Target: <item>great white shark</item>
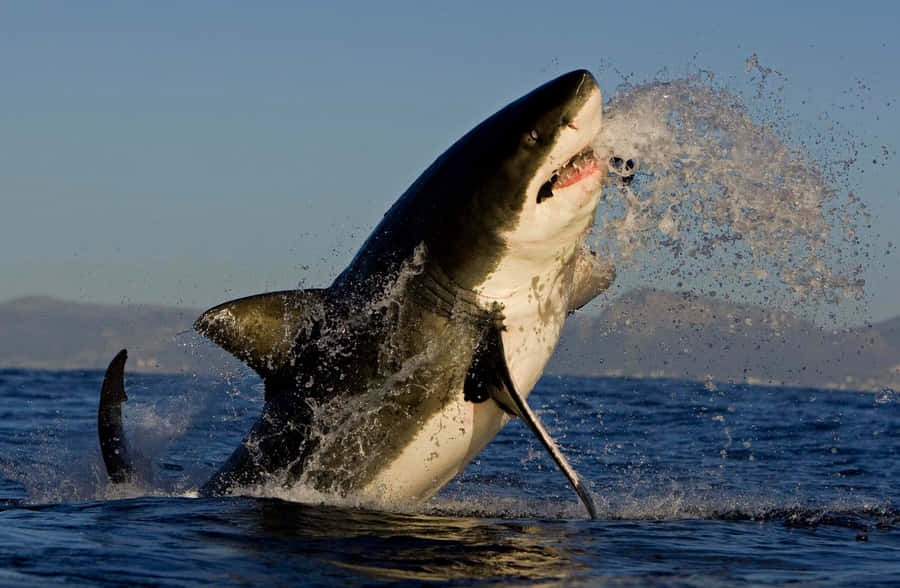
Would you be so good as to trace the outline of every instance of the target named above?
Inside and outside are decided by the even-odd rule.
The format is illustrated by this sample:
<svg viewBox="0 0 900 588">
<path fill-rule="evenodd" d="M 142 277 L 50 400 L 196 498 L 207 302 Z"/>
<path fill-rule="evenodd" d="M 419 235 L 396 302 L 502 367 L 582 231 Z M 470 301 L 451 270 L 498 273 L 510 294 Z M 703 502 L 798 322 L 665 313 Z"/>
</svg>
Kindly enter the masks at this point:
<svg viewBox="0 0 900 588">
<path fill-rule="evenodd" d="M 593 153 L 592 144 L 602 123 L 602 97 L 595 78 L 586 70 L 563 74 L 508 105 L 467 133 L 432 163 L 387 212 L 346 269 L 327 288 L 271 292 L 230 301 L 204 312 L 195 323 L 196 330 L 240 359 L 257 372 L 265 383 L 265 402 L 261 416 L 225 464 L 199 489 L 202 496 L 249 492 L 275 484 L 288 488 L 297 484 L 375 505 L 424 502 L 465 467 L 513 416 L 522 418 L 561 467 L 593 518 L 597 513 L 590 495 L 526 401 L 555 348 L 566 316 L 610 286 L 615 270 L 584 245 L 595 216 L 610 154 Z M 107 470 L 114 483 L 129 479 L 133 472 L 121 425 L 124 353 L 119 354 L 108 370 L 97 420 Z"/>
</svg>

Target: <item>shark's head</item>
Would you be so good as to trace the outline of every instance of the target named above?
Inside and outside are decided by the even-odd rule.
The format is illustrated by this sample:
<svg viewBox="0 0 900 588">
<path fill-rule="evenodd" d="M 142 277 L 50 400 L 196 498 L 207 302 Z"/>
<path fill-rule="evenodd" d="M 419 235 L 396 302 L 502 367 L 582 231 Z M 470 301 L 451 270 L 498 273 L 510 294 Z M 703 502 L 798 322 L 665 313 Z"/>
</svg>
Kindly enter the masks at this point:
<svg viewBox="0 0 900 588">
<path fill-rule="evenodd" d="M 530 92 L 489 117 L 452 145 L 418 178 L 386 214 L 350 266 L 336 280 L 334 286 L 358 292 L 366 282 L 380 289 L 384 278 L 393 279 L 397 269 L 418 245 L 424 244 L 430 257 L 459 288 L 477 290 L 500 265 L 518 257 L 525 264 L 524 272 L 540 273 L 539 264 L 559 263 L 561 247 L 572 251 L 576 240 L 591 224 L 599 196 L 598 185 L 607 172 L 606 163 L 599 165 L 590 147 L 601 127 L 601 93 L 593 76 L 583 69 L 565 74 Z"/>
<path fill-rule="evenodd" d="M 460 286 L 476 289 L 506 256 L 520 256 L 537 263 L 543 258 L 559 257 L 560 243 L 573 243 L 591 224 L 599 196 L 599 184 L 606 175 L 606 164 L 600 165 L 590 146 L 601 128 L 601 93 L 594 77 L 586 70 L 577 70 L 558 77 L 510 104 L 477 126 L 449 149 L 420 177 L 407 194 L 424 194 L 438 222 L 426 239 L 430 251 L 436 255 L 444 269 Z"/>
</svg>

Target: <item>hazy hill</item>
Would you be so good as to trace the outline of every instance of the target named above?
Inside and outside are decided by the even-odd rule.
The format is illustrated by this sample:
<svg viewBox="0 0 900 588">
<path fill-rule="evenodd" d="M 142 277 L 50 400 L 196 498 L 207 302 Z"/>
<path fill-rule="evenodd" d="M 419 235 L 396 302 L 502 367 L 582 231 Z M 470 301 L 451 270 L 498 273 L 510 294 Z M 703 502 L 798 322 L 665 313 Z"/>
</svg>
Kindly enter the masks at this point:
<svg viewBox="0 0 900 588">
<path fill-rule="evenodd" d="M 195 361 L 180 343 L 175 335 L 191 328 L 192 321 L 201 313 L 194 310 L 158 306 L 130 305 L 103 305 L 67 302 L 47 297 L 36 296 L 17 299 L 0 304 L 0 366 L 39 369 L 104 369 L 118 350 L 126 346 L 129 350 L 129 368 L 138 371 L 176 372 L 193 370 Z"/>
<path fill-rule="evenodd" d="M 667 377 L 700 380 L 731 381 L 785 385 L 866 389 L 897 388 L 900 383 L 900 317 L 860 329 L 824 330 L 788 312 L 752 306 L 733 305 L 719 299 L 671 292 L 641 289 L 634 291 L 608 305 L 600 315 L 576 314 L 568 320 L 558 350 L 547 369 L 548 373 L 648 377 Z"/>
<path fill-rule="evenodd" d="M 900 317 L 897 317 L 883 322 L 878 325 L 879 331 L 887 343 L 894 348 L 900 348 Z"/>
<path fill-rule="evenodd" d="M 865 389 L 900 388 L 900 317 L 858 330 L 825 331 L 787 312 L 728 303 L 721 300 L 663 291 L 636 290 L 609 304 L 601 314 L 577 313 L 569 319 L 558 349 L 548 368 L 547 373 L 595 376 L 669 377 L 689 379 Z M 126 346 L 130 353 L 129 369 L 137 371 L 172 372 L 206 371 L 222 364 L 227 356 L 202 343 L 189 329 L 200 310 L 138 305 L 102 305 L 66 302 L 46 297 L 28 297 L 0 303 L 0 366 L 40 369 L 103 369 L 118 350 Z"/>
</svg>

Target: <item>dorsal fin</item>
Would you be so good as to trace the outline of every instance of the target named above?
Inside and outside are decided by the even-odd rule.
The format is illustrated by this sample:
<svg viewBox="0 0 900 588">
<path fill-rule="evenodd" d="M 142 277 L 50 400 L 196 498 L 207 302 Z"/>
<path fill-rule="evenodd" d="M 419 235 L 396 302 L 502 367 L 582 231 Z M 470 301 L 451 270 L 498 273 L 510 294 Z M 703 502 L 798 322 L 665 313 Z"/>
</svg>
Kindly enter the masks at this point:
<svg viewBox="0 0 900 588">
<path fill-rule="evenodd" d="M 327 289 L 311 289 L 273 292 L 246 297 L 221 304 L 204 312 L 194 323 L 194 329 L 237 357 L 258 373 L 264 380 L 282 371 L 290 362 L 292 349 L 301 330 L 322 316 Z"/>
</svg>

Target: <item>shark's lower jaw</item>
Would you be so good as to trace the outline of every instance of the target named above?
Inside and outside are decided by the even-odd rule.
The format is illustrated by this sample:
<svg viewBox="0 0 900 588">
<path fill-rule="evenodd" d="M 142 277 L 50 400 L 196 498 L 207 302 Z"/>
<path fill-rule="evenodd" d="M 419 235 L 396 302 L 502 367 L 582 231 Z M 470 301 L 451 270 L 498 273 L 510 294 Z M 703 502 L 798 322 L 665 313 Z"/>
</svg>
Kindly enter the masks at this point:
<svg viewBox="0 0 900 588">
<path fill-rule="evenodd" d="M 601 167 L 591 147 L 588 147 L 570 159 L 566 165 L 554 171 L 549 180 L 542 185 L 538 193 L 537 202 L 541 203 L 545 199 L 553 197 L 554 190 L 564 189 L 574 185 L 600 172 Z"/>
</svg>

